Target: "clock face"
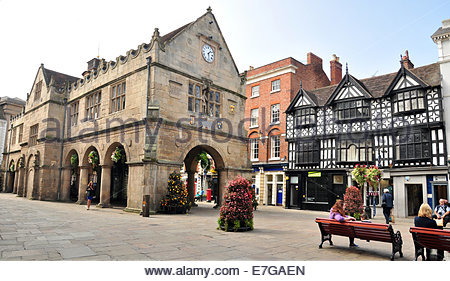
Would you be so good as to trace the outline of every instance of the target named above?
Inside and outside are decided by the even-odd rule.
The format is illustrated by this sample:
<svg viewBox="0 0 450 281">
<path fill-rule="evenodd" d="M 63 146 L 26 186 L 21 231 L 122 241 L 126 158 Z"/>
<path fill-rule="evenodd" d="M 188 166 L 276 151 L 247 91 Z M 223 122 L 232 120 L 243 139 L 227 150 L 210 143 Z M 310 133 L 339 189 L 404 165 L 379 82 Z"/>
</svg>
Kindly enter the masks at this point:
<svg viewBox="0 0 450 281">
<path fill-rule="evenodd" d="M 214 52 L 210 45 L 205 44 L 204 46 L 203 44 L 202 53 L 203 57 L 206 61 L 210 63 L 213 62 L 214 58 Z"/>
</svg>

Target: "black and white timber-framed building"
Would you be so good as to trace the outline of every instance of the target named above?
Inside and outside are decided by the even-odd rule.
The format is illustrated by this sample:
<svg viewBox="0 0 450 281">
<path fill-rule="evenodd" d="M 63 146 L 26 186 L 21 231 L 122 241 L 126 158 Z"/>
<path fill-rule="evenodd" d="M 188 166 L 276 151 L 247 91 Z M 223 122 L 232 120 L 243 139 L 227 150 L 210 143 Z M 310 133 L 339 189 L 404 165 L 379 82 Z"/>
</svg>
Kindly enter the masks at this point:
<svg viewBox="0 0 450 281">
<path fill-rule="evenodd" d="M 442 195 L 448 196 L 446 146 L 442 101 L 440 68 L 438 63 L 415 68 L 407 54 L 402 59 L 399 72 L 359 80 L 347 72 L 339 84 L 309 91 L 301 88 L 286 111 L 286 140 L 288 144 L 288 159 L 286 201 L 286 207 L 293 208 L 320 210 L 328 210 L 335 201 L 336 196 L 342 196 L 347 186 L 352 185 L 351 171 L 356 164 L 375 165 L 383 170 L 382 181 L 376 192 L 366 187 L 363 192 L 365 204 L 381 206 L 381 189 L 391 188 L 394 199 L 394 215 L 400 217 L 416 215 L 421 203 L 427 201 L 433 208 Z"/>
</svg>

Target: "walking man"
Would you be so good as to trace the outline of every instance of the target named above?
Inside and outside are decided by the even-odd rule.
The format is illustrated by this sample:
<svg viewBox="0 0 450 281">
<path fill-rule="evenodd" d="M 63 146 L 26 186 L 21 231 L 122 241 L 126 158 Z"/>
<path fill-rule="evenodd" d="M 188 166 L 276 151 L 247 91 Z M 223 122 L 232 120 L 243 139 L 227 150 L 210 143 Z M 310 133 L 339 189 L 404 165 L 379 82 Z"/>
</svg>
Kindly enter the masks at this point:
<svg viewBox="0 0 450 281">
<path fill-rule="evenodd" d="M 389 219 L 391 211 L 391 210 L 393 207 L 393 199 L 391 194 L 390 194 L 388 188 L 384 189 L 384 193 L 382 198 L 382 202 L 383 212 L 386 222 L 386 224 L 389 224 Z"/>
</svg>

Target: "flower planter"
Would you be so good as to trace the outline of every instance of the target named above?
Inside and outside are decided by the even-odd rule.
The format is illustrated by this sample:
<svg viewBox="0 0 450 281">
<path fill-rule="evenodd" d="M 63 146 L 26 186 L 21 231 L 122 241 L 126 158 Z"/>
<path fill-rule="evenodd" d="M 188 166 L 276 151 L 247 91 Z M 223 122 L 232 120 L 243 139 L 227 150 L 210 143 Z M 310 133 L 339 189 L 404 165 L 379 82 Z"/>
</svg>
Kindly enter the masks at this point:
<svg viewBox="0 0 450 281">
<path fill-rule="evenodd" d="M 230 227 L 229 226 L 228 230 L 225 230 L 225 226 L 221 225 L 220 228 L 221 230 L 229 232 L 242 232 L 249 231 L 253 230 L 249 227 L 248 226 L 240 227 L 236 230 L 234 228 Z"/>
<path fill-rule="evenodd" d="M 165 206 L 161 211 L 161 213 L 170 214 L 186 214 L 186 207 L 173 207 Z"/>
<path fill-rule="evenodd" d="M 249 231 L 253 230 L 253 227 L 249 226 L 247 226 L 245 221 L 240 221 L 239 225 L 241 225 L 236 229 L 234 226 L 234 221 L 230 222 L 228 222 L 228 229 L 225 228 L 225 224 L 219 223 L 219 229 L 220 229 L 227 232 L 240 232 Z M 253 225 L 252 220 L 250 220 L 250 225 Z"/>
</svg>

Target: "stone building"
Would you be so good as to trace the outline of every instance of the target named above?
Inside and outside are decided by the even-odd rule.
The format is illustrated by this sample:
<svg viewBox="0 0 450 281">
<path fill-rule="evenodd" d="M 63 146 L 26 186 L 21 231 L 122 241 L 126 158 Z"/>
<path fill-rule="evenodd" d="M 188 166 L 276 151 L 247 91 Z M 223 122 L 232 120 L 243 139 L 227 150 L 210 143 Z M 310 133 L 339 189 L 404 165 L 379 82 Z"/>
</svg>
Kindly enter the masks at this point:
<svg viewBox="0 0 450 281">
<path fill-rule="evenodd" d="M 16 140 L 16 136 L 20 134 L 24 127 L 17 127 L 11 128 L 10 125 L 11 120 L 19 117 L 23 112 L 25 104 L 25 101 L 19 98 L 12 98 L 5 96 L 0 98 L 0 151 L 2 154 L 0 154 L 0 165 L 4 164 L 3 163 L 3 154 L 8 152 L 7 149 L 10 141 L 13 142 Z M 1 190 L 4 192 L 12 191 L 13 182 L 10 182 L 15 178 L 11 176 L 9 185 L 8 185 L 8 178 L 5 183 L 2 180 L 2 186 Z M 6 171 L 4 168 L 1 173 L 0 178 L 6 179 L 5 175 Z M 8 162 L 8 156 L 6 155 L 5 161 Z M 2 188 L 7 185 L 10 187 L 8 188 Z M 9 134 L 8 130 L 12 130 Z"/>
<path fill-rule="evenodd" d="M 322 68 L 322 59 L 312 53 L 308 53 L 306 65 L 291 57 L 256 68 L 251 67 L 247 72 L 246 95 L 246 119 L 251 121 L 246 123 L 246 128 L 250 140 L 249 149 L 254 174 L 254 184 L 260 204 L 285 206 L 285 170 L 287 166 L 287 144 L 285 140 L 286 130 L 285 126 L 286 116 L 285 111 L 300 88 L 300 83 L 307 89 L 313 89 L 330 85 L 330 81 Z M 331 83 L 336 84 L 340 81 L 342 74 L 342 67 L 336 57 L 331 63 Z"/>
<path fill-rule="evenodd" d="M 209 8 L 206 13 L 196 20 L 161 37 L 157 27 L 149 43 L 144 43 L 111 61 L 96 58 L 88 62 L 88 67 L 79 78 L 48 70 L 41 64 L 26 103 L 24 115 L 13 121 L 14 127 L 23 125 L 23 137 L 11 147 L 10 161 L 17 163 L 14 173 L 15 181 L 13 190 L 20 196 L 42 200 L 85 201 L 85 189 L 90 179 L 95 183 L 99 206 L 120 205 L 131 211 L 140 211 L 143 195 L 151 195 L 150 208 L 156 210 L 159 202 L 166 192 L 168 175 L 175 170 L 179 170 L 184 164 L 188 177 L 188 193 L 192 200 L 195 194 L 194 179 L 198 153 L 204 151 L 213 157 L 219 177 L 219 193 L 223 193 L 226 182 L 238 175 L 249 176 L 246 136 L 243 125 L 245 100 L 244 87 L 245 77 L 240 75 L 214 15 Z"/>
</svg>

